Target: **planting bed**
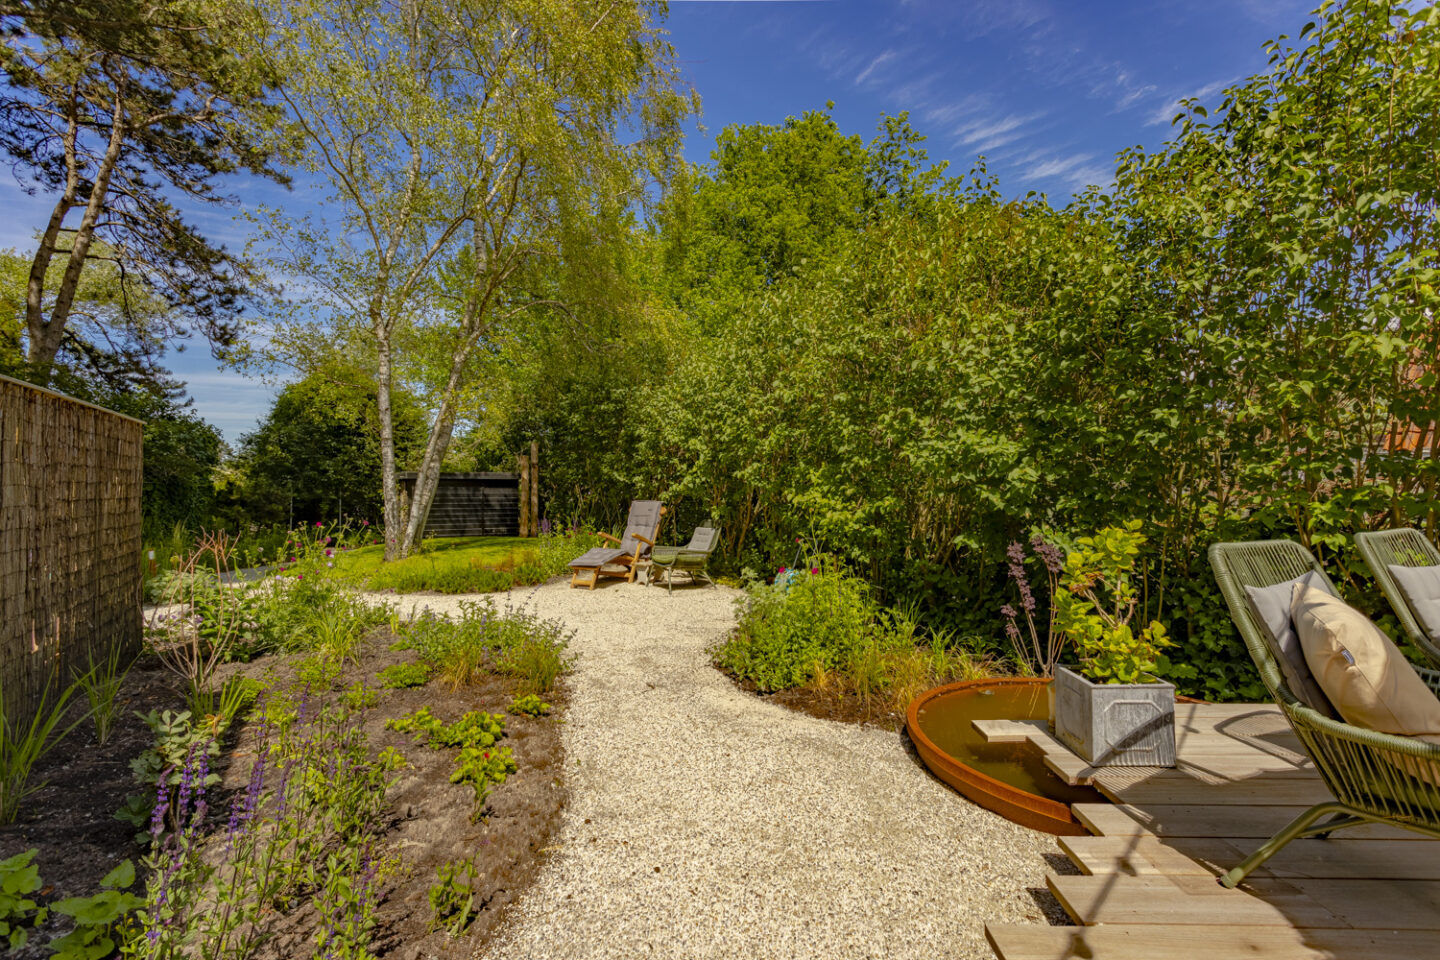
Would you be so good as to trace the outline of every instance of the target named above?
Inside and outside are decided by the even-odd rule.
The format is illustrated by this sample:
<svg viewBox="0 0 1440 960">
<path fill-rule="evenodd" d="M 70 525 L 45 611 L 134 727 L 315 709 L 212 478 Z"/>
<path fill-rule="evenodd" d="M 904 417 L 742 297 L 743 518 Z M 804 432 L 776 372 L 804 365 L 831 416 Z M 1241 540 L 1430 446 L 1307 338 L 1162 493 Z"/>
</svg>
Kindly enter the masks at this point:
<svg viewBox="0 0 1440 960">
<path fill-rule="evenodd" d="M 904 713 L 878 698 L 866 699 L 852 692 L 834 688 L 824 688 L 811 685 L 770 692 L 761 691 L 754 681 L 740 677 L 716 663 L 716 668 L 725 675 L 740 689 L 761 699 L 816 718 L 846 723 L 866 724 L 894 731 L 903 729 L 905 721 Z"/>
<path fill-rule="evenodd" d="M 455 691 L 434 680 L 422 687 L 383 690 L 376 675 L 387 666 L 416 661 L 414 653 L 389 649 L 394 637 L 383 627 L 367 636 L 331 688 L 316 699 L 338 700 L 345 689 L 364 679 L 378 697 L 361 722 L 371 753 L 393 746 L 407 761 L 389 795 L 381 842 L 384 855 L 398 858 L 398 869 L 389 872 L 382 888 L 370 950 L 378 958 L 468 957 L 487 941 L 498 920 L 534 877 L 565 798 L 559 714 L 564 690 L 553 691 L 544 698 L 557 708 L 548 718 L 506 714 L 504 745 L 512 748 L 518 771 L 490 792 L 482 819 L 473 821 L 473 794 L 469 785 L 450 783 L 456 751 L 433 749 L 384 725 L 423 706 L 447 723 L 472 710 L 503 712 L 516 692 L 513 679 L 492 676 Z M 20 822 L 0 828 L 0 858 L 36 847 L 44 901 L 96 893 L 99 879 L 123 858 L 139 861 L 146 851 L 134 842 L 134 828 L 112 816 L 135 786 L 128 763 L 151 743 L 151 732 L 132 712 L 182 708 L 184 698 L 169 674 L 150 661 L 136 664 L 122 688 L 123 717 L 111 739 L 101 748 L 88 721 L 57 747 L 35 775 L 49 784 L 22 808 Z M 440 865 L 460 859 L 474 862 L 477 917 L 460 938 L 430 930 L 429 894 Z M 214 791 L 214 829 L 223 830 L 230 797 L 247 785 L 254 756 L 254 729 L 238 723 L 239 731 L 228 736 L 218 769 L 224 780 Z M 314 949 L 317 912 L 308 902 L 266 923 L 270 937 L 254 955 L 259 958 L 309 957 Z M 244 675 L 281 689 L 294 683 L 303 657 L 269 657 L 221 668 L 221 678 Z M 23 960 L 48 956 L 45 941 L 63 929 L 62 918 L 53 916 L 25 948 L 10 954 Z"/>
</svg>

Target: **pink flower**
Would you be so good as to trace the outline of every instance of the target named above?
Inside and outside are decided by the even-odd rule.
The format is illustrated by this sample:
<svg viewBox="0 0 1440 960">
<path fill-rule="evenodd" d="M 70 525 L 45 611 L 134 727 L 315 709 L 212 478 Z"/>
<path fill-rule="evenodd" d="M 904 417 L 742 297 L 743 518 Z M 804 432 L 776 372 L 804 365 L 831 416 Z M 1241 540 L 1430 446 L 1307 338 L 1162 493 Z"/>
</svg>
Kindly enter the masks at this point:
<svg viewBox="0 0 1440 960">
<path fill-rule="evenodd" d="M 810 571 L 812 575 L 818 575 L 819 571 L 818 567 L 812 567 Z"/>
<path fill-rule="evenodd" d="M 314 526 L 318 528 L 322 526 L 322 522 L 317 520 L 314 524 Z"/>
<path fill-rule="evenodd" d="M 779 567 L 777 572 L 780 574 L 783 574 L 787 572 L 787 568 L 783 566 Z"/>
<path fill-rule="evenodd" d="M 296 562 L 297 558 L 294 556 L 289 557 L 289 562 Z"/>
<path fill-rule="evenodd" d="M 361 526 L 369 526 L 369 521 L 367 520 L 362 520 Z"/>
<path fill-rule="evenodd" d="M 326 549 L 323 554 L 327 557 L 333 557 L 333 549 Z"/>
<path fill-rule="evenodd" d="M 303 572 L 299 574 L 297 574 L 297 580 L 303 580 L 304 578 Z"/>
</svg>

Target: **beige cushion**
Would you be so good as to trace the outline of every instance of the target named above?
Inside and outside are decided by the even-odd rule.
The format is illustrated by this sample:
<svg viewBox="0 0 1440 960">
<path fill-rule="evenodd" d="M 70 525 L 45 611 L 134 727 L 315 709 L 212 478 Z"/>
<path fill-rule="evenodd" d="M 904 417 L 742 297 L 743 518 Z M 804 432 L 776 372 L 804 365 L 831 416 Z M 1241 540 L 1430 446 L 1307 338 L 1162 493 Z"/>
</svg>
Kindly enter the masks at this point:
<svg viewBox="0 0 1440 960">
<path fill-rule="evenodd" d="M 1308 664 L 1319 685 L 1346 722 L 1380 732 L 1405 735 L 1440 735 L 1440 703 L 1396 646 L 1364 614 L 1325 591 L 1303 584 L 1294 586 L 1291 615 Z"/>
</svg>

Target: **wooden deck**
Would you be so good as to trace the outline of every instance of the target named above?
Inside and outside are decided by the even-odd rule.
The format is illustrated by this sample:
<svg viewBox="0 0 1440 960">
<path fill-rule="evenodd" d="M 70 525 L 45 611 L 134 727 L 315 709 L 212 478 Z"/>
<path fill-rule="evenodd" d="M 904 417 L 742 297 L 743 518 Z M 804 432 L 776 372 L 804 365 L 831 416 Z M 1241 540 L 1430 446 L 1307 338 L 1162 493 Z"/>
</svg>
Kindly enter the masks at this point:
<svg viewBox="0 0 1440 960">
<path fill-rule="evenodd" d="M 1253 874 L 1239 890 L 1224 890 L 1215 879 L 1306 807 L 1330 797 L 1277 707 L 1270 705 L 1177 705 L 1177 769 L 1090 768 L 1036 726 L 994 723 L 979 727 L 994 739 L 1028 739 L 1045 752 L 1047 765 L 1072 782 L 1090 783 L 1115 803 L 1075 806 L 1076 814 L 1095 836 L 1058 838 L 1059 846 L 1083 875 L 1048 875 L 1049 887 L 1079 927 L 987 924 L 986 932 L 998 960 L 1238 960 L 1391 960 L 1440 956 L 1440 842 L 1404 830 L 1375 826 L 1353 828 L 1328 839 L 1298 839 Z"/>
</svg>

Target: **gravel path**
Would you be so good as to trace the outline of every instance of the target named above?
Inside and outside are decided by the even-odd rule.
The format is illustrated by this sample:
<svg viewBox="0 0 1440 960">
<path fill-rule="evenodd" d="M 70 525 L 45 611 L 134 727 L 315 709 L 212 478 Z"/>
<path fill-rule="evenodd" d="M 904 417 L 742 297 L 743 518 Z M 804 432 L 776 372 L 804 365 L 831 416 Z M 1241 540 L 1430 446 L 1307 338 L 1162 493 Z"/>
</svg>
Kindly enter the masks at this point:
<svg viewBox="0 0 1440 960">
<path fill-rule="evenodd" d="M 1044 888 L 1045 854 L 1055 854 L 1054 838 L 1022 829 L 969 803 L 927 774 L 907 748 L 903 735 L 814 719 L 744 694 L 711 666 L 705 650 L 733 625 L 732 589 L 661 590 L 616 582 L 588 592 L 561 583 L 515 592 L 509 597 L 575 629 L 571 703 L 565 734 L 571 800 L 551 860 L 482 956 L 492 960 L 578 958 L 991 958 L 981 927 L 985 921 L 1038 921 L 1043 912 L 1030 890 Z M 402 612 L 419 605 L 446 612 L 464 598 L 405 597 Z"/>
</svg>

